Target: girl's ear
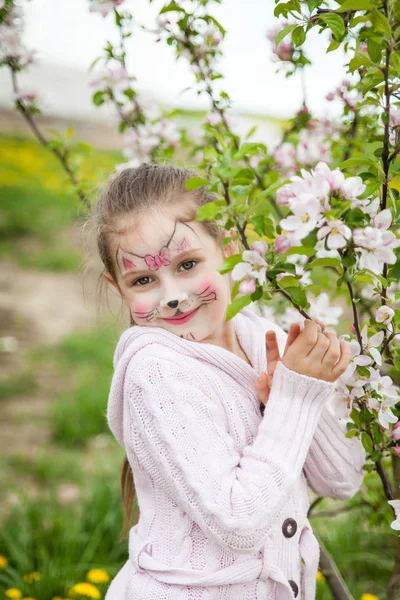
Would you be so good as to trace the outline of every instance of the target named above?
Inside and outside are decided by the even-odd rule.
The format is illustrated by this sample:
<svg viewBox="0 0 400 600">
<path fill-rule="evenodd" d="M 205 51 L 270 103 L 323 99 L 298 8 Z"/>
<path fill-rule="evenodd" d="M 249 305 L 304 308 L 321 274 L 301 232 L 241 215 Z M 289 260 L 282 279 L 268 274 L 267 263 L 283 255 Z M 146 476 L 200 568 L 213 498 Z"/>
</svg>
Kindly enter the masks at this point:
<svg viewBox="0 0 400 600">
<path fill-rule="evenodd" d="M 238 254 L 240 251 L 239 252 L 238 242 L 236 241 L 230 241 L 224 248 L 224 252 L 226 257 L 230 256 L 234 254 Z"/>
<path fill-rule="evenodd" d="M 104 273 L 104 278 L 115 287 L 118 289 L 118 287 L 117 285 L 110 274 L 108 273 Z"/>
</svg>

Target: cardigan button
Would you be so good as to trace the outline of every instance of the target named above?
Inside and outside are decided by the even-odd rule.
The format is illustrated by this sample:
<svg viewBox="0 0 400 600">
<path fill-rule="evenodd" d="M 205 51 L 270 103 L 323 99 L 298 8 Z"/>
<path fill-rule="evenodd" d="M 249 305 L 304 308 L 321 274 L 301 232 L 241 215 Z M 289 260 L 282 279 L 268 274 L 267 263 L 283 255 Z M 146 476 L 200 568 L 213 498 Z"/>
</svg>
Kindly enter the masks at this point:
<svg viewBox="0 0 400 600">
<path fill-rule="evenodd" d="M 299 589 L 297 584 L 292 580 L 289 580 L 288 582 L 292 589 L 294 593 L 295 598 L 297 597 Z"/>
<path fill-rule="evenodd" d="M 295 520 L 291 518 L 288 518 L 283 522 L 282 529 L 284 536 L 288 538 L 294 536 L 297 530 L 297 524 Z"/>
</svg>

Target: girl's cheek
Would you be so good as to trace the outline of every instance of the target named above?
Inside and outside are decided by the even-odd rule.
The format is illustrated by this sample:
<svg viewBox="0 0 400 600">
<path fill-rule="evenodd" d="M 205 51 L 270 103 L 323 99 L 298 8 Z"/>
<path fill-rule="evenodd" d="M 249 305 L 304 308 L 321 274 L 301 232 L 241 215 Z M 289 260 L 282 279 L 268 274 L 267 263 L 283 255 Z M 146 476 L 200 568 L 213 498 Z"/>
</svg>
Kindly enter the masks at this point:
<svg viewBox="0 0 400 600">
<path fill-rule="evenodd" d="M 216 290 L 216 284 L 214 280 L 209 278 L 205 278 L 207 279 L 202 279 L 201 283 L 197 284 L 197 286 L 195 292 L 199 295 L 206 292 L 207 294 L 211 292 Z"/>
</svg>

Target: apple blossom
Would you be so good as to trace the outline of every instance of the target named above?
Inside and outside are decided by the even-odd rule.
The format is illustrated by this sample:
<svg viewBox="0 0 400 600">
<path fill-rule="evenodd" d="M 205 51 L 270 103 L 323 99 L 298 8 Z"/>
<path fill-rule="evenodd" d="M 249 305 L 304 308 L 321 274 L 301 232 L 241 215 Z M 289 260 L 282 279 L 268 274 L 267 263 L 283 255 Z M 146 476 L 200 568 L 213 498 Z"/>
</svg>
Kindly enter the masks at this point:
<svg viewBox="0 0 400 600">
<path fill-rule="evenodd" d="M 355 199 L 359 196 L 365 191 L 366 187 L 363 183 L 361 178 L 357 176 L 358 177 L 350 177 L 345 179 L 340 189 L 346 199 Z"/>
<path fill-rule="evenodd" d="M 377 309 L 375 316 L 376 321 L 379 322 L 383 323 L 387 325 L 392 322 L 394 314 L 395 314 L 393 309 L 386 305 L 384 305 Z"/>
<path fill-rule="evenodd" d="M 340 220 L 333 221 L 327 221 L 327 224 L 318 230 L 317 235 L 318 240 L 322 239 L 327 238 L 327 245 L 329 249 L 336 249 L 345 247 L 347 245 L 347 241 L 351 238 L 351 231 L 349 227 Z"/>
<path fill-rule="evenodd" d="M 255 241 L 251 244 L 251 250 L 253 250 L 259 253 L 261 257 L 264 257 L 268 250 L 268 244 L 262 239 Z"/>
<path fill-rule="evenodd" d="M 277 253 L 280 254 L 287 252 L 290 248 L 292 244 L 286 235 L 280 234 L 274 241 L 274 245 Z"/>
<path fill-rule="evenodd" d="M 316 227 L 321 215 L 321 208 L 319 202 L 314 198 L 312 194 L 306 193 L 302 193 L 297 202 L 292 204 L 291 209 L 294 214 L 287 217 L 280 221 L 280 225 L 282 229 L 295 232 L 296 237 L 299 241 L 306 236 Z"/>
<path fill-rule="evenodd" d="M 239 286 L 239 292 L 243 294 L 252 294 L 256 289 L 256 283 L 254 279 L 246 279 L 241 282 Z"/>
<path fill-rule="evenodd" d="M 258 280 L 259 285 L 263 285 L 266 280 L 266 272 L 268 265 L 262 256 L 258 252 L 251 250 L 245 250 L 242 254 L 243 262 L 237 263 L 232 270 L 232 279 L 235 281 L 239 281 L 246 277 L 251 277 Z"/>
<path fill-rule="evenodd" d="M 399 441 L 400 439 L 400 419 L 394 426 L 392 430 L 392 439 L 395 441 Z"/>
<path fill-rule="evenodd" d="M 396 128 L 400 127 L 400 106 L 392 106 L 390 110 L 390 119 L 389 121 L 392 128 Z"/>
<path fill-rule="evenodd" d="M 357 340 L 352 339 L 348 342 L 349 346 L 351 355 L 349 363 L 343 375 L 346 379 L 351 377 L 355 371 L 357 366 L 366 366 L 372 363 L 372 359 L 368 356 L 364 354 L 360 354 L 361 348 Z"/>
<path fill-rule="evenodd" d="M 101 13 L 103 17 L 107 16 L 111 12 L 118 6 L 122 4 L 123 0 L 91 0 L 89 10 L 91 12 L 97 12 Z"/>
<path fill-rule="evenodd" d="M 397 404 L 399 400 L 398 396 L 397 398 L 387 398 L 380 403 L 378 414 L 378 420 L 381 425 L 387 429 L 388 429 L 390 423 L 396 423 L 399 419 L 392 413 L 391 408 Z"/>
<path fill-rule="evenodd" d="M 368 325 L 366 324 L 361 331 L 361 334 L 363 349 L 370 354 L 378 365 L 382 364 L 381 356 L 377 349 L 377 346 L 380 346 L 383 340 L 384 336 L 384 332 L 380 331 L 368 338 Z"/>
</svg>

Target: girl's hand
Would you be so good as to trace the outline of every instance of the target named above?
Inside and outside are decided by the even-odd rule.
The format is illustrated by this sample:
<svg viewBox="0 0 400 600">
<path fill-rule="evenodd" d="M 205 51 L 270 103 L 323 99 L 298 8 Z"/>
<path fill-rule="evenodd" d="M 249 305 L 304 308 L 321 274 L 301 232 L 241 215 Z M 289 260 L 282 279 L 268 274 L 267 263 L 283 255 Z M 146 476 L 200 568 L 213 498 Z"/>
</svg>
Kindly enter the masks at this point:
<svg viewBox="0 0 400 600">
<path fill-rule="evenodd" d="M 288 368 L 300 374 L 315 378 L 329 382 L 334 382 L 344 373 L 351 359 L 351 354 L 349 345 L 343 340 L 340 343 L 335 333 L 319 331 L 318 325 L 314 321 L 307 319 L 303 330 L 287 350 L 282 360 L 283 364 Z"/>
<path fill-rule="evenodd" d="M 272 378 L 278 361 L 281 360 L 275 332 L 269 330 L 266 335 L 267 357 L 267 373 L 262 373 L 259 380 L 255 383 L 259 401 L 266 405 L 272 385 Z M 334 370 L 335 379 L 340 376 L 347 366 L 350 359 L 350 354 L 349 349 L 345 342 L 342 342 L 342 355 L 339 362 L 335 365 Z M 300 334 L 300 324 L 292 324 L 289 331 L 284 353 L 284 357 L 286 357 L 288 350 Z M 317 319 L 313 319 L 317 325 L 313 324 L 314 333 L 318 339 L 318 333 L 325 330 L 325 325 Z M 336 348 L 340 348 L 335 334 L 328 333 L 323 336 L 331 336 L 331 338 L 326 338 L 329 342 L 330 348 L 330 339 L 333 338 L 333 345 L 332 352 Z M 306 331 L 306 323 L 312 323 L 307 319 L 303 333 Z M 297 356 L 297 349 L 290 354 Z M 284 362 L 285 366 L 290 367 Z M 322 379 L 324 377 L 316 377 Z M 292 370 L 297 370 L 293 367 Z"/>
</svg>

